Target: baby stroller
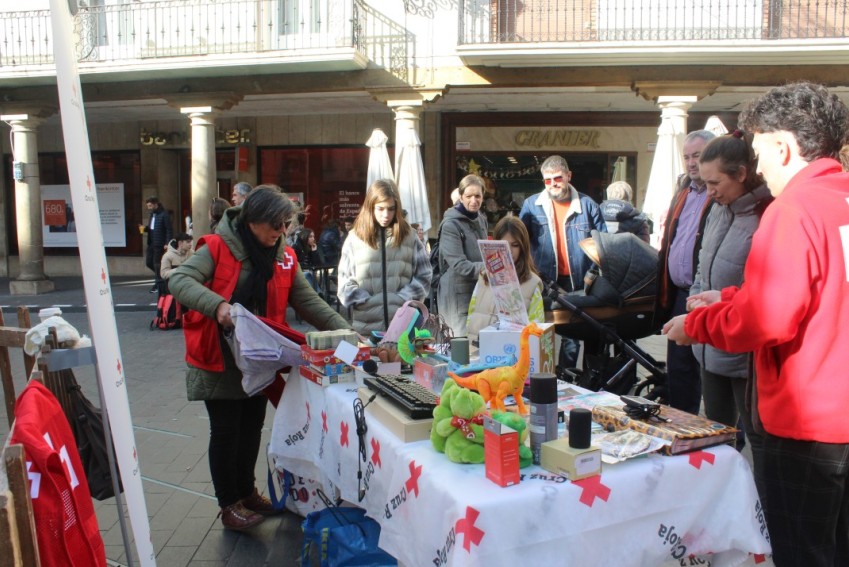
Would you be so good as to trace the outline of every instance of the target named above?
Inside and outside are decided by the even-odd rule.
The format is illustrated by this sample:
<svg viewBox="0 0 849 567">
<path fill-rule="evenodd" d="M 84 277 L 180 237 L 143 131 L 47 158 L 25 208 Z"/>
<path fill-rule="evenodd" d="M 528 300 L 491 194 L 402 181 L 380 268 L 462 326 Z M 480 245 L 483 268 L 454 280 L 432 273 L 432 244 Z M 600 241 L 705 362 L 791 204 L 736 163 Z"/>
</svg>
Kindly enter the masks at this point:
<svg viewBox="0 0 849 567">
<path fill-rule="evenodd" d="M 636 340 L 658 333 L 662 322 L 655 320 L 654 312 L 657 286 L 657 252 L 633 234 L 627 233 L 608 234 L 592 230 L 592 236 L 579 244 L 594 264 L 584 277 L 585 286 L 583 290 L 567 293 L 551 282 L 546 282 L 545 299 L 551 302 L 551 314 L 557 335 L 581 340 L 596 339 L 600 345 L 598 351 L 585 354 L 583 368 L 567 370 L 571 380 L 581 386 L 596 391 L 601 389 L 618 394 L 628 394 L 634 387 L 634 393 L 656 401 L 666 398 L 666 377 L 665 364 L 660 363 L 636 344 Z M 637 363 L 649 372 L 649 376 L 637 385 L 636 370 Z"/>
</svg>

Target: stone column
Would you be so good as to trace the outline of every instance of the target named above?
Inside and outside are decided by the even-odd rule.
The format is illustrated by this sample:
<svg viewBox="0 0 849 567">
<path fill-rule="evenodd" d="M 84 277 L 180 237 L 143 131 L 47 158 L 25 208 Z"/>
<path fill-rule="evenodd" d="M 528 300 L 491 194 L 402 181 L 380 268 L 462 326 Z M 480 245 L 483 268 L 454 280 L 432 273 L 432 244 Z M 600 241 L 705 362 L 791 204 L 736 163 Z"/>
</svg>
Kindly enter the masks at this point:
<svg viewBox="0 0 849 567">
<path fill-rule="evenodd" d="M 697 100 L 696 96 L 658 96 L 657 105 L 661 112 L 661 124 L 659 128 L 659 135 L 661 130 L 671 131 L 675 135 L 677 146 L 682 146 L 687 132 L 687 125 L 688 111 Z"/>
<path fill-rule="evenodd" d="M 15 180 L 15 192 L 17 235 L 19 254 L 19 275 L 10 282 L 10 292 L 14 295 L 32 295 L 54 291 L 54 283 L 45 276 L 44 269 L 44 260 L 40 182 L 37 143 L 37 129 L 44 117 L 29 114 L 1 115 L 0 118 L 11 125 L 14 149 L 13 156 L 14 162 L 21 162 L 22 178 Z"/>
<path fill-rule="evenodd" d="M 199 237 L 209 233 L 209 224 L 208 219 L 210 203 L 218 196 L 217 191 L 215 144 L 215 117 L 219 114 L 218 110 L 210 106 L 204 107 L 187 107 L 181 108 L 181 112 L 188 115 L 191 121 L 191 192 L 193 235 L 196 241 Z"/>
<path fill-rule="evenodd" d="M 193 227 L 193 236 L 195 240 L 209 233 L 209 208 L 213 198 L 217 197 L 217 188 L 215 138 L 215 118 L 223 112 L 230 109 L 242 99 L 242 95 L 230 92 L 207 92 L 203 93 L 190 93 L 170 95 L 167 99 L 170 105 L 189 117 L 191 122 L 191 141 L 192 151 L 191 174 L 191 212 Z"/>
</svg>

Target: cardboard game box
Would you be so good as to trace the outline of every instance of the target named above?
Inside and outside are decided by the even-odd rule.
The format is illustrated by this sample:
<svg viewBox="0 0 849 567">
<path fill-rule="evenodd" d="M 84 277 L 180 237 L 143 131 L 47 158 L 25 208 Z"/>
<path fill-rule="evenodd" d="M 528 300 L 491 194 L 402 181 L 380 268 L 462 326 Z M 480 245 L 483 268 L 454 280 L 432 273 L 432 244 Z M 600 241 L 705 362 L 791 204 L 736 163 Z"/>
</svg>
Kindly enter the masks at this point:
<svg viewBox="0 0 849 567">
<path fill-rule="evenodd" d="M 514 357 L 518 360 L 521 329 L 500 330 L 490 326 L 481 330 L 479 334 L 479 357 L 481 363 L 510 365 L 514 363 Z M 530 374 L 545 372 L 554 374 L 556 365 L 555 340 L 555 329 L 553 323 L 537 323 L 545 331 L 541 337 L 532 336 L 529 338 L 530 358 Z"/>
<path fill-rule="evenodd" d="M 329 376 L 324 374 L 309 366 L 301 365 L 299 369 L 300 376 L 323 387 L 339 383 L 351 383 L 355 382 L 355 376 L 353 371 L 346 373 Z"/>
<path fill-rule="evenodd" d="M 302 345 L 301 350 L 302 358 L 315 367 L 320 367 L 330 365 L 346 364 L 344 361 L 334 356 L 335 349 L 325 349 L 319 350 L 311 348 L 306 345 Z M 370 348 L 367 346 L 359 346 L 357 355 L 354 360 L 356 362 L 362 362 L 370 358 Z"/>
</svg>

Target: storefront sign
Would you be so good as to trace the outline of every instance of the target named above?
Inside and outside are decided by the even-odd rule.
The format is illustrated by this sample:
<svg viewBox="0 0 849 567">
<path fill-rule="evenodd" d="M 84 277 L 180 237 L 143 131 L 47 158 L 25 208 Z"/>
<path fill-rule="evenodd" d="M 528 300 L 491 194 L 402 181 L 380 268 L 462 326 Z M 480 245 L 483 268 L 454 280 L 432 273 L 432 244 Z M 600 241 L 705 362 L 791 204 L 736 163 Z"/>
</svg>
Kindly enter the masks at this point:
<svg viewBox="0 0 849 567">
<path fill-rule="evenodd" d="M 601 132 L 594 130 L 522 130 L 516 133 L 514 140 L 517 145 L 521 147 L 531 147 L 535 148 L 550 147 L 575 147 L 596 148 L 600 147 L 598 139 Z"/>
<path fill-rule="evenodd" d="M 144 146 L 150 146 L 154 145 L 158 146 L 173 145 L 180 146 L 189 144 L 189 137 L 187 131 L 155 132 L 150 132 L 143 128 L 140 132 L 140 143 Z M 216 137 L 215 144 L 229 144 L 233 145 L 250 143 L 250 129 L 245 128 L 243 129 L 215 130 Z"/>
</svg>

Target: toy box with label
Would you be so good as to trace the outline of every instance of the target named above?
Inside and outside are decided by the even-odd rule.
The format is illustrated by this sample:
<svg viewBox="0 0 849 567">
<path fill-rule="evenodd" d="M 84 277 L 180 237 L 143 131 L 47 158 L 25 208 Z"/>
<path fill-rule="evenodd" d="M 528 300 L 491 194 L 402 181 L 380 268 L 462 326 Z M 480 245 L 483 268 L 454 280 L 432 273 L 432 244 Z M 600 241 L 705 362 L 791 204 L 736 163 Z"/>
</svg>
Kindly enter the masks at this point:
<svg viewBox="0 0 849 567">
<path fill-rule="evenodd" d="M 346 364 L 344 361 L 334 356 L 335 349 L 313 349 L 306 345 L 301 345 L 302 358 L 314 367 L 320 370 L 323 366 L 342 365 Z M 367 346 L 359 346 L 357 354 L 354 360 L 355 363 L 362 362 L 370 358 L 370 348 Z"/>
<path fill-rule="evenodd" d="M 420 384 L 435 392 L 441 392 L 444 382 L 447 377 L 448 367 L 448 363 L 436 358 L 427 356 L 416 358 L 413 367 L 413 372 L 414 380 Z"/>
<path fill-rule="evenodd" d="M 514 363 L 514 357 L 518 359 L 520 352 L 520 344 L 521 329 L 499 329 L 492 326 L 482 329 L 479 333 L 479 358 L 481 363 L 486 365 L 495 364 L 510 365 Z M 541 337 L 529 336 L 530 362 L 529 374 L 540 373 L 551 373 L 555 372 L 556 359 L 554 346 L 555 342 L 555 329 L 553 323 L 537 324 L 545 331 Z"/>
<path fill-rule="evenodd" d="M 484 420 L 484 439 L 485 477 L 502 487 L 518 484 L 520 479 L 518 432 L 506 425 L 487 416 Z"/>
<path fill-rule="evenodd" d="M 301 365 L 299 369 L 300 376 L 317 384 L 324 387 L 334 384 L 341 383 L 351 383 L 355 382 L 355 376 L 353 370 L 349 372 L 336 375 L 326 375 L 309 366 Z"/>
</svg>

